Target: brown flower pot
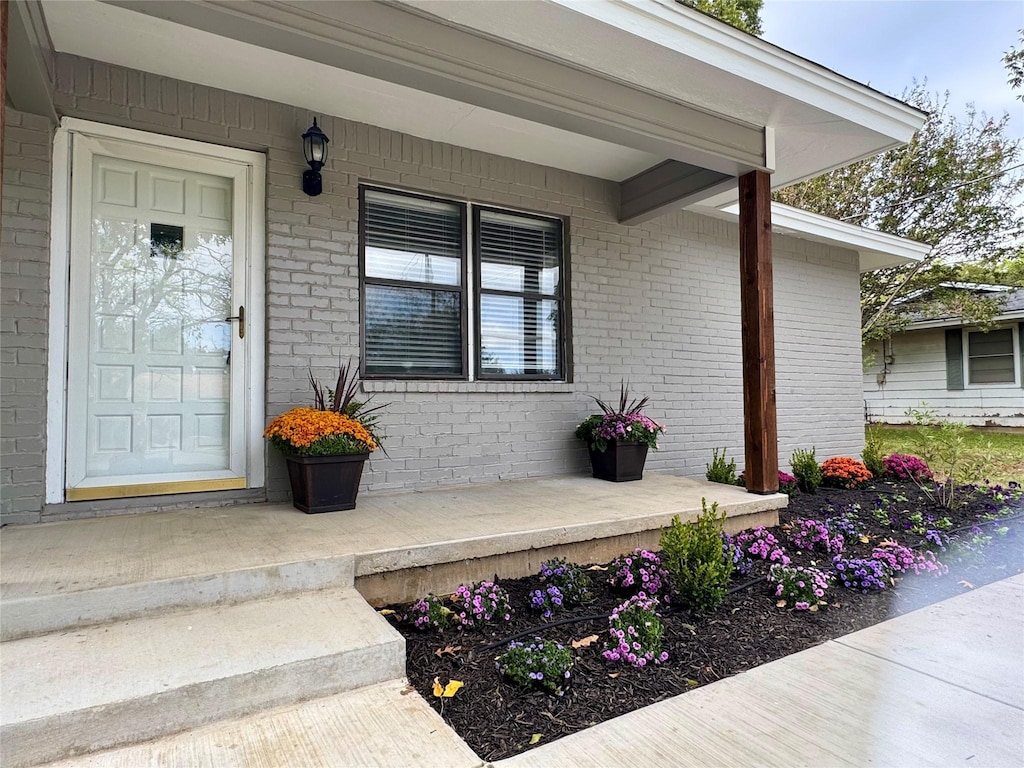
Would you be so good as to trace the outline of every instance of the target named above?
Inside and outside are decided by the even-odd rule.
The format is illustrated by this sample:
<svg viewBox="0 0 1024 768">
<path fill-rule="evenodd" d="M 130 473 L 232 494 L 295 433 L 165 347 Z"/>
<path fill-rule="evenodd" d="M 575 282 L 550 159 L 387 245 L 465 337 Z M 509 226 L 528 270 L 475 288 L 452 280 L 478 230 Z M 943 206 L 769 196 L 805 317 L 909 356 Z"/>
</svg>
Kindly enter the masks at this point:
<svg viewBox="0 0 1024 768">
<path fill-rule="evenodd" d="M 646 443 L 609 441 L 604 452 L 589 449 L 589 453 L 593 471 L 593 477 L 614 482 L 619 482 L 641 480 L 648 449 Z"/>
<path fill-rule="evenodd" d="M 355 504 L 364 463 L 368 459 L 369 453 L 346 455 L 316 456 L 286 456 L 294 507 L 308 514 L 354 509 Z"/>
</svg>

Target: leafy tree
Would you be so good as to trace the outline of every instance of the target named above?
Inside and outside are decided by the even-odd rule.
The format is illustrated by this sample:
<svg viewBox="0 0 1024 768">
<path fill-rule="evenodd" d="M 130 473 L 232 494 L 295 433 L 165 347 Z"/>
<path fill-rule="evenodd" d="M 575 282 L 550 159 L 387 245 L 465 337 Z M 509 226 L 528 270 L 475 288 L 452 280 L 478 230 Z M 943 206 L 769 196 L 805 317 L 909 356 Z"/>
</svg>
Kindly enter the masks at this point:
<svg viewBox="0 0 1024 768">
<path fill-rule="evenodd" d="M 762 31 L 760 15 L 764 0 L 682 0 L 683 3 L 715 17 L 735 27 L 755 35 L 760 35 Z"/>
<path fill-rule="evenodd" d="M 1007 137 L 1008 114 L 994 120 L 968 106 L 962 119 L 951 113 L 947 97 L 930 94 L 923 84 L 916 84 L 901 95 L 903 100 L 929 113 L 926 124 L 907 145 L 777 192 L 776 200 L 862 226 L 916 240 L 932 247 L 927 257 L 919 264 L 879 270 L 861 277 L 862 333 L 865 341 L 889 336 L 909 323 L 910 311 L 940 315 L 956 309 L 970 321 L 983 322 L 999 312 L 996 301 L 941 289 L 942 282 L 969 279 L 978 282 L 993 282 L 997 273 L 1018 274 L 1024 225 L 1024 215 L 1018 202 L 1024 190 L 1024 174 L 1020 170 L 1021 144 Z M 915 304 L 904 300 L 913 295 L 921 298 Z"/>
<path fill-rule="evenodd" d="M 1010 49 L 1004 56 L 1003 60 L 1008 72 L 1008 82 L 1012 90 L 1020 90 L 1024 84 L 1024 28 L 1019 31 L 1020 38 L 1019 43 L 1019 47 Z M 1024 92 L 1017 94 L 1016 98 L 1024 102 Z"/>
</svg>

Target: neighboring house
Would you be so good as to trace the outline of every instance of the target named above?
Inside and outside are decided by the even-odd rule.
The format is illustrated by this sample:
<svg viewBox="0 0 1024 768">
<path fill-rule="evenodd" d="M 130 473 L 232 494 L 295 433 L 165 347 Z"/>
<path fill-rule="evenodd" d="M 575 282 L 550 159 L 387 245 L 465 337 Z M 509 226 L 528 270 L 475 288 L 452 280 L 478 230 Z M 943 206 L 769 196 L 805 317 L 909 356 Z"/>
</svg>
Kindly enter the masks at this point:
<svg viewBox="0 0 1024 768">
<path fill-rule="evenodd" d="M 128 3 L 16 1 L 4 4 L 9 31 L 3 164 L 2 513 L 5 522 L 287 497 L 283 464 L 260 437 L 267 418 L 309 400 L 308 370 L 328 379 L 340 360 L 361 358 L 366 391 L 391 404 L 385 416 L 390 457 L 375 456 L 364 476 L 364 492 L 585 472 L 586 453 L 571 433 L 594 406 L 587 396 L 615 397 L 622 378 L 651 399 L 649 413 L 669 430 L 648 468 L 700 476 L 716 445 L 744 453 L 770 491 L 777 454 L 815 445 L 820 456 L 859 453 L 863 438 L 860 402 L 859 271 L 921 259 L 922 246 L 768 202 L 768 186 L 783 186 L 905 143 L 924 122 L 918 110 L 674 2 L 419 3 L 415 2 Z M 302 135 L 315 117 L 330 140 L 320 196 L 304 194 Z"/>
<path fill-rule="evenodd" d="M 907 423 L 913 420 L 907 411 L 926 409 L 939 418 L 980 426 L 1024 427 L 1024 290 L 997 286 L 946 286 L 1000 299 L 1001 311 L 985 329 L 964 323 L 960 316 L 920 319 L 911 323 L 905 332 L 896 334 L 891 339 L 869 345 L 867 351 L 872 362 L 864 373 L 864 394 L 867 420 L 888 423 Z"/>
</svg>

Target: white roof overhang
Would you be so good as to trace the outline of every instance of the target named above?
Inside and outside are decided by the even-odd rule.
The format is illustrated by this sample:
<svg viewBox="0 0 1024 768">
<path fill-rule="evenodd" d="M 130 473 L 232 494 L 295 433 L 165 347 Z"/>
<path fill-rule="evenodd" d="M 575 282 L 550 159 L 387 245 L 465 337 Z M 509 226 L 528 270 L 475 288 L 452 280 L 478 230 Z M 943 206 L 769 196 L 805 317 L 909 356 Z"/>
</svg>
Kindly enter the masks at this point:
<svg viewBox="0 0 1024 768">
<path fill-rule="evenodd" d="M 919 330 L 961 326 L 968 327 L 977 324 L 964 322 L 963 318 L 958 316 L 949 316 L 951 317 L 934 318 L 910 322 L 906 330 Z M 1024 321 L 1024 310 L 1016 310 L 995 316 L 987 325 L 997 325 L 1010 322 Z"/>
<path fill-rule="evenodd" d="M 251 0 L 247 2 L 154 0 L 43 0 L 46 19 L 56 50 L 292 105 L 416 135 L 619 182 L 627 181 L 633 207 L 620 218 L 635 222 L 695 202 L 725 203 L 737 198 L 731 178 L 756 169 L 773 171 L 773 186 L 783 186 L 904 143 L 922 125 L 924 113 L 670 0 L 593 0 L 584 3 L 543 0 L 344 2 L 301 0 Z"/>
<path fill-rule="evenodd" d="M 925 244 L 890 234 L 857 226 L 822 215 L 773 201 L 771 208 L 772 228 L 776 233 L 855 251 L 859 256 L 859 270 L 865 272 L 922 261 L 928 254 L 931 248 Z M 731 204 L 718 209 L 697 208 L 702 213 L 736 220 L 739 215 L 739 204 Z"/>
</svg>

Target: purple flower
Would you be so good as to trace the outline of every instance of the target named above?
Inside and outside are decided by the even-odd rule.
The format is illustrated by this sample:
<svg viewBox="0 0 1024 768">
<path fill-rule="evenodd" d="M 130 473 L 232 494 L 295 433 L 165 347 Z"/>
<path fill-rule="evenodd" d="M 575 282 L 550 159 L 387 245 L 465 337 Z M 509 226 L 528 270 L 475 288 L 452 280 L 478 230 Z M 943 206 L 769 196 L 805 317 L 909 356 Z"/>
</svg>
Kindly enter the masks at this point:
<svg viewBox="0 0 1024 768">
<path fill-rule="evenodd" d="M 497 617 L 501 618 L 506 621 L 510 620 L 508 596 L 504 589 L 489 581 L 484 581 L 470 586 L 462 585 L 458 588 L 453 596 L 453 601 L 461 608 L 459 615 L 462 624 L 467 628 L 489 622 Z"/>
</svg>

